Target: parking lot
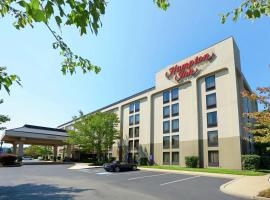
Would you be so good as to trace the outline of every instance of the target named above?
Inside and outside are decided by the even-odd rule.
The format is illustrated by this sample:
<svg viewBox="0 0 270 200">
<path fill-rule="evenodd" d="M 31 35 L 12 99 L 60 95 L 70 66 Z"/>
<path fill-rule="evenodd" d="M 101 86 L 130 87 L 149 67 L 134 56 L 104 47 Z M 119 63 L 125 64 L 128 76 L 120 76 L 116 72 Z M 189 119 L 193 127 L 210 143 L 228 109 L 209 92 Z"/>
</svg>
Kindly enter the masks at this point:
<svg viewBox="0 0 270 200">
<path fill-rule="evenodd" d="M 115 173 L 107 172 L 101 168 L 73 170 L 69 170 L 67 165 L 50 165 L 38 166 L 25 166 L 14 168 L 0 168 L 0 200 L 5 199 L 65 199 L 125 199 L 133 200 L 142 198 L 146 200 L 161 199 L 180 200 L 240 200 L 240 198 L 229 196 L 219 191 L 219 186 L 231 180 L 210 177 L 186 175 L 182 174 L 167 173 L 153 172 L 140 170 L 136 171 Z"/>
</svg>

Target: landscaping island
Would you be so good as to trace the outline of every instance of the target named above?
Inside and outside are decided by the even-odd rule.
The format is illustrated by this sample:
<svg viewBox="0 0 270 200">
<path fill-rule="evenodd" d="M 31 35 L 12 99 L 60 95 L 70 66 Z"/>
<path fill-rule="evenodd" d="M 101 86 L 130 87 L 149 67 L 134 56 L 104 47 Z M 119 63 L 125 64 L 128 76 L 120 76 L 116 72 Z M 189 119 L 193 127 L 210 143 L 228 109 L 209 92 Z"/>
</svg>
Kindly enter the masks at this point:
<svg viewBox="0 0 270 200">
<path fill-rule="evenodd" d="M 157 165 L 153 165 L 155 166 L 141 166 L 141 168 L 148 168 L 159 169 L 168 170 L 183 171 L 200 172 L 210 173 L 225 174 L 239 175 L 250 176 L 261 176 L 266 174 L 265 172 L 261 171 L 243 170 L 236 170 L 217 168 L 189 168 L 176 166 L 166 165 L 161 166 Z"/>
</svg>

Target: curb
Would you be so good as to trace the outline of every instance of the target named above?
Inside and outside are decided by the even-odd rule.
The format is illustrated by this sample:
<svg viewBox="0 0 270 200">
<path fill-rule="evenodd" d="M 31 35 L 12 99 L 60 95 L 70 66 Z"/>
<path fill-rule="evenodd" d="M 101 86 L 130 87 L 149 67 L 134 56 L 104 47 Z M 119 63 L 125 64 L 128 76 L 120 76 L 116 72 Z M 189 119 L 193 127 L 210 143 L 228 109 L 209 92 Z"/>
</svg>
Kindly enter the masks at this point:
<svg viewBox="0 0 270 200">
<path fill-rule="evenodd" d="M 270 200 L 270 198 L 263 197 L 257 196 L 256 196 L 252 199 L 259 200 Z"/>
<path fill-rule="evenodd" d="M 243 176 L 228 182 L 220 186 L 220 191 L 224 193 L 229 195 L 238 197 L 248 199 L 263 200 L 270 200 L 270 198 L 268 198 L 257 196 L 257 193 L 256 196 L 247 195 L 243 194 L 240 194 L 228 191 L 226 189 L 227 186 L 232 184 L 238 181 L 242 178 L 244 178 L 244 176 Z"/>
<path fill-rule="evenodd" d="M 247 199 L 255 199 L 255 197 L 246 195 L 232 193 L 227 191 L 228 190 L 225 190 L 226 187 L 231 184 L 238 181 L 242 178 L 245 176 L 241 177 L 240 177 L 232 180 L 220 186 L 220 191 L 226 194 L 237 197 Z"/>
<path fill-rule="evenodd" d="M 30 165 L 67 165 L 74 164 L 74 162 L 26 162 L 24 163 L 21 164 L 25 166 Z"/>
<path fill-rule="evenodd" d="M 214 173 L 198 172 L 187 171 L 171 170 L 160 169 L 148 168 L 138 167 L 138 169 L 146 171 L 150 171 L 159 172 L 170 173 L 181 174 L 194 175 L 198 175 L 202 176 L 218 178 L 229 179 L 235 179 L 233 180 L 240 178 L 245 177 L 241 175 L 222 174 Z"/>
</svg>

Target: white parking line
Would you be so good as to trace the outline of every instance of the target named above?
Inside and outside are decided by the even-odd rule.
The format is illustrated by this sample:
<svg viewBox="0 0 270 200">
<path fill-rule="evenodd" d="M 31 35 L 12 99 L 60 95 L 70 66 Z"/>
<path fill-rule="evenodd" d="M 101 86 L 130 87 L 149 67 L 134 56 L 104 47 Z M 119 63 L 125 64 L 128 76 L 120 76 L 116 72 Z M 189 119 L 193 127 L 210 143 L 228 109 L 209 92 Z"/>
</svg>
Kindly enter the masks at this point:
<svg viewBox="0 0 270 200">
<path fill-rule="evenodd" d="M 107 176 L 112 174 L 109 172 L 100 172 L 95 174 L 100 175 L 107 175 Z"/>
<path fill-rule="evenodd" d="M 181 182 L 192 179 L 200 177 L 201 176 L 195 176 L 191 177 L 178 180 L 173 181 L 160 184 L 160 186 L 168 185 L 169 184 Z"/>
<path fill-rule="evenodd" d="M 145 173 L 145 171 L 133 171 L 131 172 L 124 172 L 118 173 L 114 173 L 110 174 L 113 176 L 122 175 L 127 175 L 141 173 Z M 148 173 L 147 171 L 146 173 Z"/>
<path fill-rule="evenodd" d="M 127 180 L 133 180 L 146 178 L 153 177 L 157 176 L 168 175 L 168 173 L 162 173 L 164 174 L 159 174 L 144 176 L 131 178 Z"/>
<path fill-rule="evenodd" d="M 97 170 L 93 170 L 89 169 L 91 170 L 87 169 L 80 169 L 77 171 L 79 171 L 91 174 L 92 173 L 102 172 L 104 170 L 99 170 L 101 169 Z"/>
</svg>

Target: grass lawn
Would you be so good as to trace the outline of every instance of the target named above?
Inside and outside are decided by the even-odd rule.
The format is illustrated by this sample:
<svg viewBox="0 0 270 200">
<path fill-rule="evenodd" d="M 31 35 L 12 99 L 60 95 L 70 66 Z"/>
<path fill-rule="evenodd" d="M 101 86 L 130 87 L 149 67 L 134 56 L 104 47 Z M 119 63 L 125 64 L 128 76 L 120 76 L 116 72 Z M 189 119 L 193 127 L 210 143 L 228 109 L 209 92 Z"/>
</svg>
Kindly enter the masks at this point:
<svg viewBox="0 0 270 200">
<path fill-rule="evenodd" d="M 202 172 L 212 173 L 225 174 L 241 175 L 252 176 L 259 176 L 264 175 L 267 173 L 260 171 L 250 171 L 238 170 L 234 170 L 218 168 L 188 168 L 176 166 L 169 166 L 163 165 L 165 166 L 141 166 L 144 168 L 164 169 L 170 170 L 185 171 Z"/>
</svg>

